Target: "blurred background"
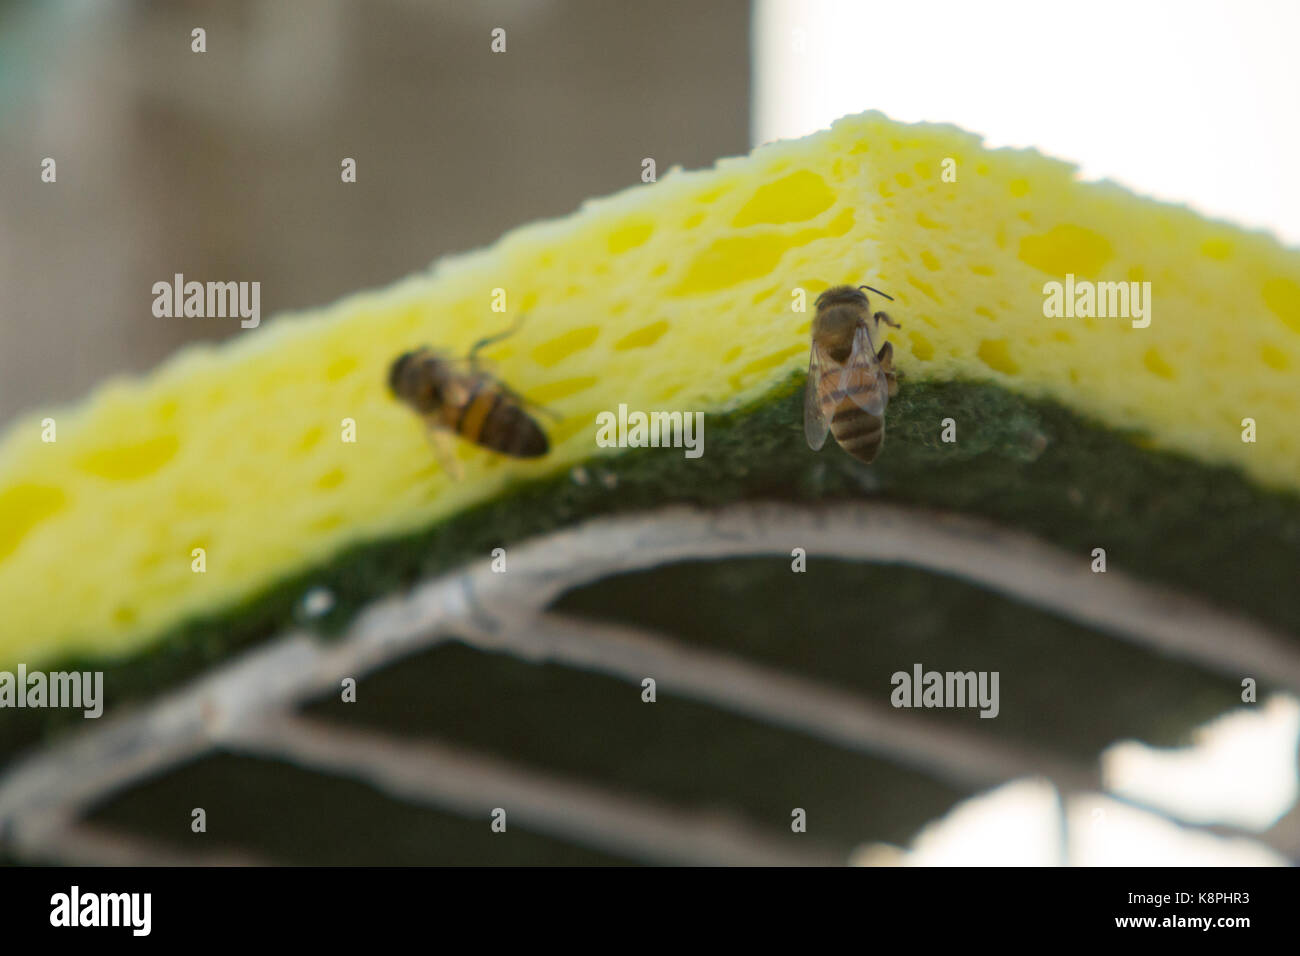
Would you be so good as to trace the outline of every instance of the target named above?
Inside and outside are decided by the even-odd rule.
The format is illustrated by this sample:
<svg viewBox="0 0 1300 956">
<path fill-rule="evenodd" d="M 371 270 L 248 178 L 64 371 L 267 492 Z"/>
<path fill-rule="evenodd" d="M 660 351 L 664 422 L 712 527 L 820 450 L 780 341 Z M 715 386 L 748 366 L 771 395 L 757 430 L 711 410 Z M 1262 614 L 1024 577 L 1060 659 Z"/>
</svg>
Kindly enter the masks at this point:
<svg viewBox="0 0 1300 956">
<path fill-rule="evenodd" d="M 1299 148 L 1299 5 L 1287 2 L 906 4 L 761 0 L 602 2 L 598 0 L 223 0 L 0 0 L 0 424 L 22 411 L 77 399 L 107 375 L 146 371 L 188 341 L 234 334 L 237 322 L 172 322 L 151 316 L 152 284 L 175 273 L 261 281 L 263 316 L 321 305 L 359 289 L 385 285 L 445 254 L 485 245 L 520 223 L 570 213 L 581 201 L 639 183 L 642 160 L 698 168 L 771 139 L 810 134 L 842 114 L 876 108 L 899 120 L 949 121 L 987 135 L 991 145 L 1033 145 L 1139 190 L 1300 242 L 1300 184 L 1290 170 Z M 1013 780 L 991 792 L 967 793 L 892 765 L 694 703 L 651 726 L 610 680 L 449 644 L 368 678 L 359 697 L 378 702 L 359 719 L 376 731 L 442 740 L 649 799 L 786 831 L 790 805 L 805 805 L 831 828 L 824 845 L 835 858 L 867 862 L 1157 863 L 1284 862 L 1300 854 L 1294 807 L 1300 706 L 1283 696 L 1215 724 L 1181 748 L 1157 750 L 1135 743 L 1152 724 L 1061 699 L 1059 745 L 1105 766 L 1109 793 L 1063 795 L 1039 779 Z M 230 852 L 286 862 L 637 862 L 611 848 L 537 834 L 506 849 L 456 814 L 403 803 L 354 781 L 234 755 L 212 756 L 106 800 L 94 819 L 112 831 L 167 844 L 156 822 L 202 794 Z M 919 630 L 862 664 L 855 681 L 939 638 L 945 623 L 924 617 L 939 582 L 920 572 L 849 568 L 845 572 L 863 608 L 877 595 L 913 594 Z M 1138 676 L 1127 692 L 1158 712 L 1163 695 L 1222 695 L 1205 677 L 1130 658 L 1112 639 L 1058 631 L 1062 656 L 1077 644 Z M 747 599 L 725 563 L 691 579 L 692 619 Z M 964 596 L 993 639 L 1005 631 L 1060 628 L 1000 598 Z M 825 600 L 810 594 L 779 630 L 770 617 L 724 622 L 741 654 L 755 631 L 792 636 Z M 565 611 L 606 619 L 627 605 L 595 586 L 566 597 Z M 616 585 L 643 594 L 683 590 L 680 566 Z M 631 622 L 685 637 L 687 618 Z M 507 28 L 508 54 L 489 56 L 492 28 Z M 57 160 L 58 189 L 39 181 L 44 157 Z M 818 673 L 775 648 L 768 664 Z M 357 159 L 357 184 L 339 183 L 341 158 Z M 207 53 L 190 52 L 193 28 L 205 28 Z M 830 650 L 824 678 L 845 667 Z M 322 701 L 311 714 L 328 722 L 333 705 Z"/>
<path fill-rule="evenodd" d="M 0 165 L 7 179 L 0 214 L 0 357 L 0 422 L 24 408 L 77 398 L 108 373 L 145 371 L 188 340 L 231 335 L 230 323 L 170 322 L 153 317 L 151 285 L 178 272 L 261 280 L 261 315 L 322 305 L 361 288 L 384 286 L 445 254 L 486 245 L 517 224 L 571 213 L 581 201 L 640 182 L 642 158 L 653 156 L 659 169 L 702 166 L 749 149 L 750 9 L 746 2 L 601 3 L 596 0 L 374 0 L 233 0 L 219 3 L 182 0 L 3 0 L 0 4 Z M 44 188 L 38 173 L 45 156 L 58 162 L 58 189 Z M 340 161 L 348 156 L 359 163 L 356 184 L 340 183 Z M 491 29 L 507 28 L 508 53 L 490 55 Z M 191 29 L 206 29 L 207 53 L 191 53 Z"/>
</svg>

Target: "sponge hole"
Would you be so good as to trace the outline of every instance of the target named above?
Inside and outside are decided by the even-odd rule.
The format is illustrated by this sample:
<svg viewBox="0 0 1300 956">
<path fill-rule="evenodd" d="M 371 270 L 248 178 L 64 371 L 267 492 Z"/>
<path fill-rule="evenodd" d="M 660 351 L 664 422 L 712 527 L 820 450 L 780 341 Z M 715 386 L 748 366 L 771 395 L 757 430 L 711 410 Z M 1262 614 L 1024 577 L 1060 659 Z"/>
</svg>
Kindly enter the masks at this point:
<svg viewBox="0 0 1300 956">
<path fill-rule="evenodd" d="M 1261 348 L 1261 358 L 1265 365 L 1277 371 L 1286 371 L 1290 366 L 1290 362 L 1288 356 L 1281 349 L 1265 343 Z"/>
<path fill-rule="evenodd" d="M 572 330 L 535 348 L 532 353 L 534 360 L 543 367 L 552 367 L 573 355 L 590 347 L 598 338 L 600 330 L 596 325 Z"/>
<path fill-rule="evenodd" d="M 1168 363 L 1158 349 L 1153 347 L 1144 352 L 1143 363 L 1147 370 L 1161 378 L 1172 381 L 1178 376 L 1173 366 Z"/>
<path fill-rule="evenodd" d="M 1019 367 L 1010 354 L 1007 339 L 985 339 L 980 342 L 977 353 L 978 357 L 985 365 L 994 370 L 1009 375 L 1014 375 L 1019 371 Z"/>
<path fill-rule="evenodd" d="M 613 349 L 619 351 L 648 347 L 654 344 L 665 334 L 669 327 L 669 323 L 665 320 L 660 320 L 632 332 L 614 344 Z"/>
<path fill-rule="evenodd" d="M 919 361 L 928 361 L 932 359 L 934 355 L 934 347 L 927 337 L 920 333 L 915 331 L 910 331 L 908 337 L 910 342 L 912 355 Z"/>
<path fill-rule="evenodd" d="M 341 485 L 345 479 L 345 473 L 342 469 L 336 468 L 325 473 L 318 478 L 316 482 L 316 487 L 322 490 L 331 490 Z"/>
</svg>

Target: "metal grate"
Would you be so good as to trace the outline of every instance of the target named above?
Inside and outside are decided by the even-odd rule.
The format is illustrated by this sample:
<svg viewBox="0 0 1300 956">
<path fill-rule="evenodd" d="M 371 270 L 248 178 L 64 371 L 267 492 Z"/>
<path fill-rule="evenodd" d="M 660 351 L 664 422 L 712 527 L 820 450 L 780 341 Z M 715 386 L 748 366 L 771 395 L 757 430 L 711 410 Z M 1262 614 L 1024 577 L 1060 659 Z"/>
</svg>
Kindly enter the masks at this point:
<svg viewBox="0 0 1300 956">
<path fill-rule="evenodd" d="M 1100 790 L 1099 768 L 1059 754 L 1001 743 L 986 735 L 937 728 L 877 701 L 641 629 L 577 619 L 546 610 L 565 591 L 614 574 L 683 560 L 789 554 L 792 541 L 817 556 L 908 565 L 963 579 L 1145 647 L 1236 678 L 1243 673 L 1267 673 L 1277 686 L 1300 692 L 1300 654 L 1286 637 L 1244 618 L 1116 573 L 1091 574 L 1086 561 L 1025 535 L 970 518 L 883 504 L 858 503 L 811 507 L 763 503 L 705 511 L 680 506 L 633 516 L 600 519 L 511 548 L 508 573 L 494 573 L 487 559 L 369 605 L 341 638 L 325 641 L 306 630 L 294 630 L 135 712 L 123 714 L 22 759 L 0 777 L 0 835 L 8 852 L 25 860 L 115 864 L 264 862 L 240 855 L 187 855 L 84 823 L 86 812 L 104 798 L 215 749 L 276 759 L 319 772 L 357 779 L 399 800 L 485 819 L 504 793 L 510 794 L 512 819 L 539 833 L 648 862 L 722 864 L 818 864 L 843 862 L 818 850 L 797 851 L 734 819 L 663 805 L 433 741 L 410 742 L 301 717 L 298 705 L 336 690 L 344 677 L 356 678 L 452 638 L 532 662 L 549 661 L 639 684 L 646 674 L 705 704 L 897 763 L 971 791 L 1029 775 L 1047 778 L 1065 795 Z M 1258 838 L 1294 860 L 1300 849 L 1276 830 Z"/>
</svg>

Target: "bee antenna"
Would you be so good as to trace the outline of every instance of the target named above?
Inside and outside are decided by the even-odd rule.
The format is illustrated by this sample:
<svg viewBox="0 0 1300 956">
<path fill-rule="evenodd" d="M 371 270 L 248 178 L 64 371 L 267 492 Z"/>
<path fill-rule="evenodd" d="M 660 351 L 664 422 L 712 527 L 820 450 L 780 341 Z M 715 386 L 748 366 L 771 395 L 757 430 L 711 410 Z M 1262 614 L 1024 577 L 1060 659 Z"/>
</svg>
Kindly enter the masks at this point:
<svg viewBox="0 0 1300 956">
<path fill-rule="evenodd" d="M 872 287 L 865 285 L 857 287 L 860 289 L 867 289 L 880 295 L 890 301 L 895 301 L 892 297 Z"/>
</svg>

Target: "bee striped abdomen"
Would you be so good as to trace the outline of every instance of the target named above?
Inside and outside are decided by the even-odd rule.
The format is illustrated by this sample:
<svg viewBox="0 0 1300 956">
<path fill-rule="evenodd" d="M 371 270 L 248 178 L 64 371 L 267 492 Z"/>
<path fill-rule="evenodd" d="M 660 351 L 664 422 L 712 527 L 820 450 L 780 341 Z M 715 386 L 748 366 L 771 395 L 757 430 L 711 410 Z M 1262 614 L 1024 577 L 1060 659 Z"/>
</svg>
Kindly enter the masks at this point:
<svg viewBox="0 0 1300 956">
<path fill-rule="evenodd" d="M 828 377 L 830 388 L 825 397 L 824 412 L 836 441 L 847 452 L 865 463 L 873 462 L 883 442 L 884 424 L 883 417 L 871 414 L 858 405 L 854 398 L 870 392 L 878 387 L 877 378 L 868 370 L 841 371 Z"/>
<path fill-rule="evenodd" d="M 518 458 L 541 457 L 549 452 L 549 444 L 545 434 L 540 427 L 517 403 L 513 398 L 490 381 L 481 379 L 476 382 L 454 426 L 454 430 L 465 439 L 496 452 Z"/>
<path fill-rule="evenodd" d="M 546 435 L 537 422 L 512 400 L 498 394 L 496 404 L 485 421 L 480 443 L 500 453 L 520 458 L 542 457 L 548 453 L 549 445 Z"/>
<path fill-rule="evenodd" d="M 849 408 L 837 412 L 831 422 L 831 430 L 836 440 L 845 451 L 866 463 L 870 463 L 876 457 L 883 442 L 883 421 L 880 417 L 869 414 L 850 402 Z"/>
</svg>

